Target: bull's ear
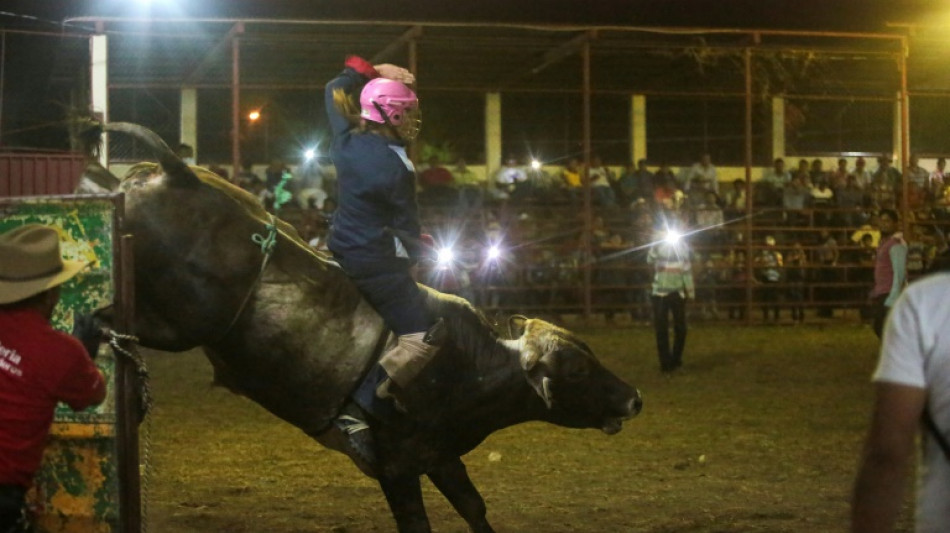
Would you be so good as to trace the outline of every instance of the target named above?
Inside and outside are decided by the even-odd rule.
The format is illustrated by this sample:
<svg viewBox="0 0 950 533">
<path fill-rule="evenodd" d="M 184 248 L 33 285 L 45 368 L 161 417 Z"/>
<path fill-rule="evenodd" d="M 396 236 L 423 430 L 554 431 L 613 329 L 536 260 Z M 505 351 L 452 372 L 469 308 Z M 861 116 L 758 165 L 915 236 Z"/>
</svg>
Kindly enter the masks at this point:
<svg viewBox="0 0 950 533">
<path fill-rule="evenodd" d="M 516 339 L 521 337 L 525 331 L 528 318 L 522 315 L 513 315 L 509 317 L 507 326 L 508 330 L 508 335 L 510 339 Z"/>
</svg>

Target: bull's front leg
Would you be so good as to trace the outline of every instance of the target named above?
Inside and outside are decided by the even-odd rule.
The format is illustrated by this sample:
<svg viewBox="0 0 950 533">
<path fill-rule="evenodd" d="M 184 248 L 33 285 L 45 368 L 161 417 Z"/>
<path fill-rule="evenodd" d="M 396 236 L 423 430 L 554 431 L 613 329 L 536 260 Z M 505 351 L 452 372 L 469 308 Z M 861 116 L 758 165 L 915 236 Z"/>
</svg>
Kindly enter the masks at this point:
<svg viewBox="0 0 950 533">
<path fill-rule="evenodd" d="M 431 481 L 448 500 L 463 519 L 467 522 L 474 533 L 494 533 L 493 529 L 486 519 L 486 504 L 467 473 L 466 467 L 459 457 L 441 464 L 437 468 L 430 470 L 427 474 Z"/>
<path fill-rule="evenodd" d="M 399 533 L 432 533 L 423 501 L 419 476 L 415 475 L 400 475 L 392 476 L 382 475 L 378 479 L 396 522 Z"/>
</svg>

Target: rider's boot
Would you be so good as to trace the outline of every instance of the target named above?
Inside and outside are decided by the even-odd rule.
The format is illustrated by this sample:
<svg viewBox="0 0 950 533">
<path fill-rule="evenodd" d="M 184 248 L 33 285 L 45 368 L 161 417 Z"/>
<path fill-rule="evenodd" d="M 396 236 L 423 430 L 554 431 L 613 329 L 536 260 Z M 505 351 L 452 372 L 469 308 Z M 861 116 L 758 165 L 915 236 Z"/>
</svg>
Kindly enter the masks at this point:
<svg viewBox="0 0 950 533">
<path fill-rule="evenodd" d="M 440 319 L 425 332 L 416 333 L 399 336 L 396 345 L 381 357 L 379 364 L 385 371 L 387 377 L 379 385 L 376 390 L 376 396 L 382 399 L 393 398 L 398 406 L 405 409 L 405 403 L 400 397 L 402 392 L 418 375 L 433 358 L 446 339 L 446 330 L 444 320 Z"/>
<path fill-rule="evenodd" d="M 367 422 L 368 418 L 367 414 L 355 401 L 349 401 L 334 420 L 333 424 L 343 437 L 344 453 L 351 457 L 360 469 L 370 475 L 375 475 L 378 470 L 375 441 L 372 431 Z"/>
</svg>

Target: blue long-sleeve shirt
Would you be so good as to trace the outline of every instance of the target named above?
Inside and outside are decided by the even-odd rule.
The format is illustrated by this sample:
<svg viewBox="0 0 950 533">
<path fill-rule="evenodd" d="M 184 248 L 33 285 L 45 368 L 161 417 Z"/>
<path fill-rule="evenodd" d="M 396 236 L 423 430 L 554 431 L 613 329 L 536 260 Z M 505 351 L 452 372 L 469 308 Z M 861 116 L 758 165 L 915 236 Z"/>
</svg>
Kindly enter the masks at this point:
<svg viewBox="0 0 950 533">
<path fill-rule="evenodd" d="M 398 234 L 410 257 L 419 257 L 420 228 L 415 193 L 415 170 L 400 142 L 377 134 L 359 132 L 333 103 L 334 89 L 342 89 L 348 94 L 360 90 L 367 80 L 352 68 L 347 67 L 340 75 L 327 84 L 325 91 L 325 105 L 334 137 L 330 154 L 337 171 L 338 195 L 338 207 L 334 215 L 332 231 L 327 244 L 330 250 L 346 259 L 359 260 L 370 260 L 396 257 L 396 248 L 394 234 Z"/>
</svg>

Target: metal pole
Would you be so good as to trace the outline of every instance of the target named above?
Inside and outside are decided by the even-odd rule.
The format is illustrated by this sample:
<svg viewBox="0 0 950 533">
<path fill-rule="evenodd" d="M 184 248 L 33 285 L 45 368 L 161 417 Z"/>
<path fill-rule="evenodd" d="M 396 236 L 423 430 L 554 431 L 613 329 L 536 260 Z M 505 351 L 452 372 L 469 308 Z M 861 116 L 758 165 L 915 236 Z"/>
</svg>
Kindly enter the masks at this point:
<svg viewBox="0 0 950 533">
<path fill-rule="evenodd" d="M 232 130 L 231 134 L 232 140 L 232 175 L 236 176 L 241 167 L 241 158 L 240 135 L 241 131 L 240 94 L 240 40 L 239 35 L 243 33 L 244 27 L 243 22 L 238 22 L 235 26 L 235 31 L 232 40 Z"/>
<path fill-rule="evenodd" d="M 909 217 L 908 186 L 908 174 L 910 153 L 909 138 L 909 103 L 907 69 L 907 57 L 909 53 L 908 41 L 905 36 L 901 41 L 901 52 L 899 60 L 899 67 L 901 79 L 900 100 L 901 125 L 900 130 L 901 157 L 903 170 L 902 174 L 901 195 L 901 226 L 906 235 L 908 229 L 907 222 Z"/>
<path fill-rule="evenodd" d="M 753 262 L 752 251 L 752 223 L 753 201 L 751 172 L 752 162 L 752 106 L 753 100 L 752 89 L 751 48 L 746 48 L 744 55 L 745 77 L 745 122 L 744 126 L 745 146 L 746 209 L 745 229 L 746 269 L 746 285 L 745 290 L 746 324 L 751 323 L 752 319 L 753 285 L 752 266 Z"/>
<path fill-rule="evenodd" d="M 592 228 L 592 205 L 590 175 L 591 153 L 591 53 L 590 40 L 585 40 L 582 45 L 583 91 L 583 129 L 584 177 L 584 230 L 582 235 L 583 265 L 583 282 L 584 304 L 583 313 L 585 320 L 589 320 L 592 312 L 592 275 L 593 259 L 591 238 Z"/>
<path fill-rule="evenodd" d="M 6 39 L 6 32 L 0 32 L 0 146 L 3 146 L 2 130 L 3 120 L 3 100 L 5 81 L 5 61 Z"/>
<path fill-rule="evenodd" d="M 139 442 L 140 407 L 142 403 L 136 366 L 134 362 L 117 354 L 115 361 L 116 383 L 117 467 L 120 487 L 119 504 L 121 531 L 134 532 L 142 531 L 142 511 Z M 133 236 L 121 234 L 128 230 L 124 226 L 124 195 L 113 196 L 114 222 L 113 238 L 115 293 L 114 300 L 117 310 L 115 327 L 118 332 L 132 334 L 134 323 L 134 299 Z"/>
</svg>

